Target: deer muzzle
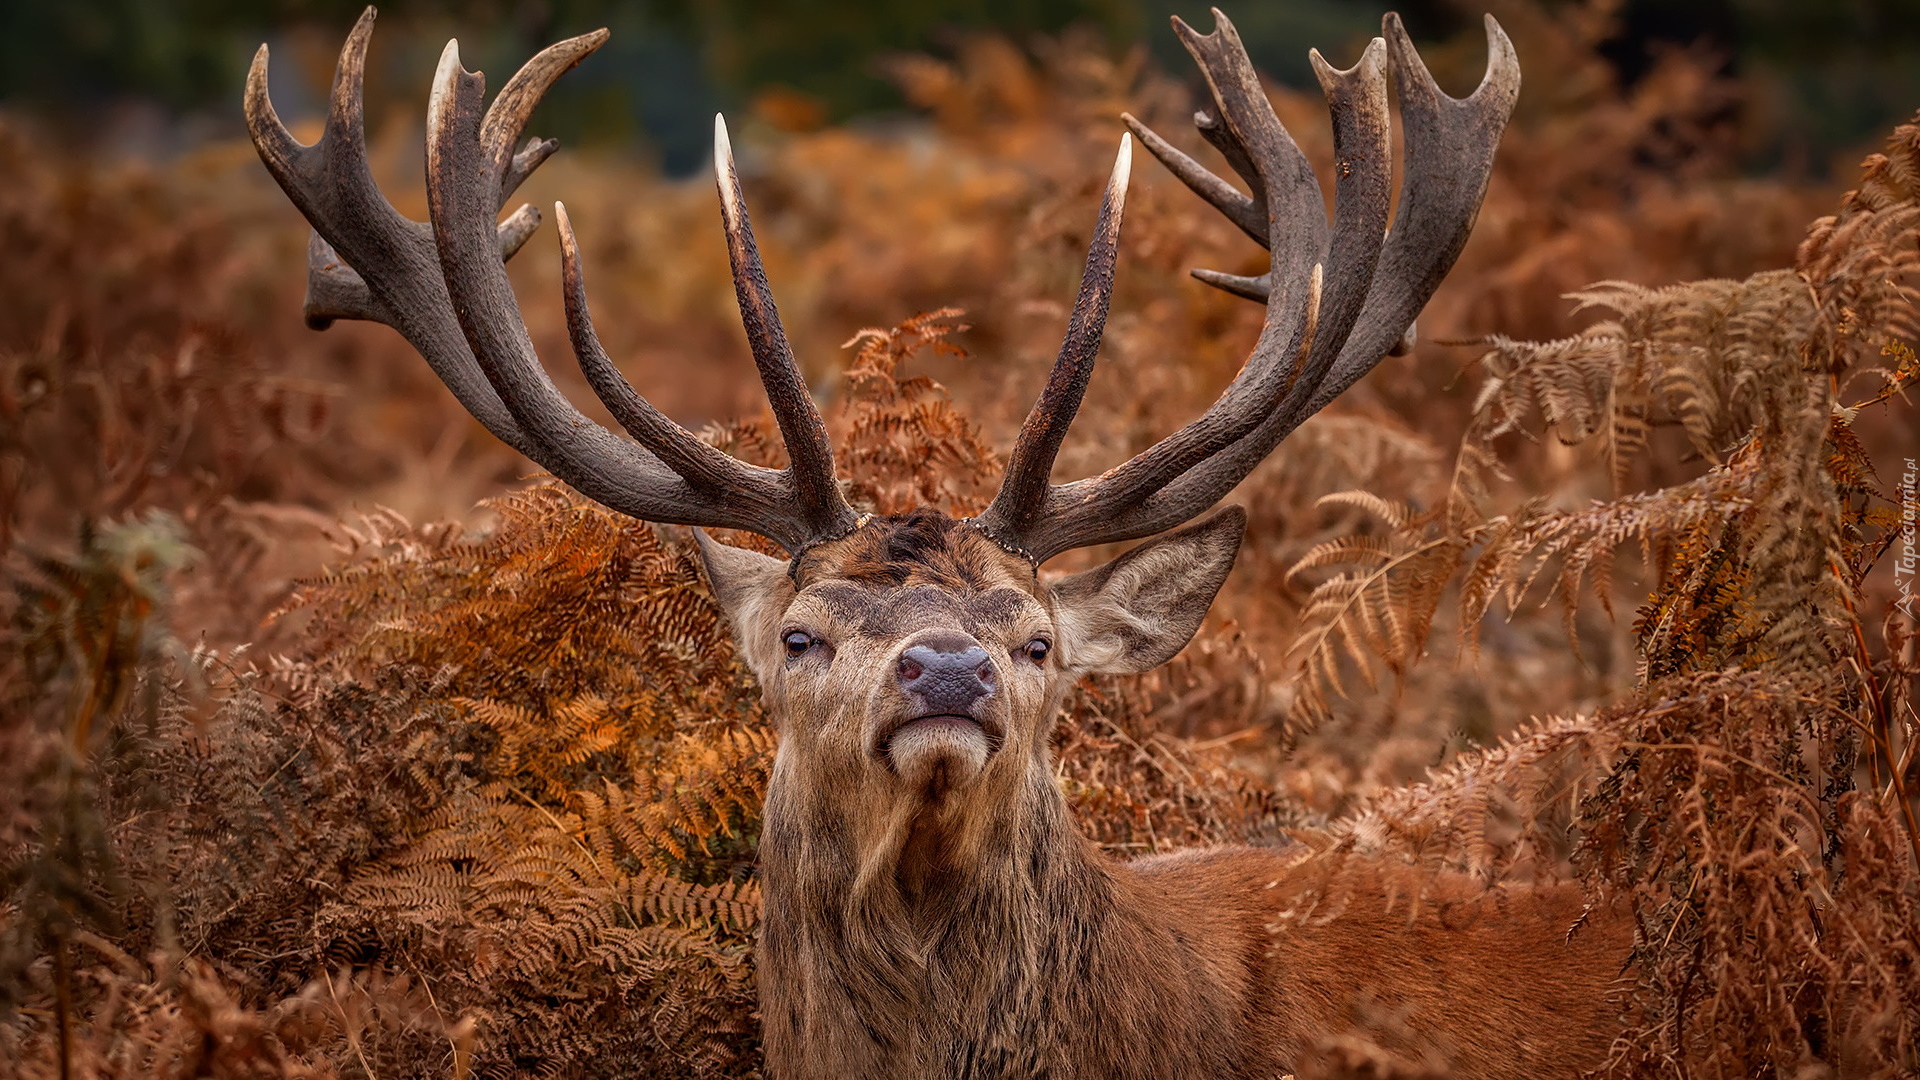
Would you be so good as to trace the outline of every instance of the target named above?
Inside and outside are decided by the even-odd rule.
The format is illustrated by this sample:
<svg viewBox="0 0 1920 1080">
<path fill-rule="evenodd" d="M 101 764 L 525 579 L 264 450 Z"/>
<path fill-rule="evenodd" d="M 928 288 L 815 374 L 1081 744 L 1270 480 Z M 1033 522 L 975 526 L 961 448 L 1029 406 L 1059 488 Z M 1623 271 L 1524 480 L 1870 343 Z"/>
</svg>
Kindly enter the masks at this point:
<svg viewBox="0 0 1920 1080">
<path fill-rule="evenodd" d="M 969 635 L 950 631 L 925 636 L 901 652 L 895 664 L 901 712 L 876 730 L 875 751 L 898 775 L 916 785 L 946 786 L 965 782 L 977 774 L 1004 739 L 1004 727 L 991 707 L 999 678 L 987 651 Z"/>
</svg>

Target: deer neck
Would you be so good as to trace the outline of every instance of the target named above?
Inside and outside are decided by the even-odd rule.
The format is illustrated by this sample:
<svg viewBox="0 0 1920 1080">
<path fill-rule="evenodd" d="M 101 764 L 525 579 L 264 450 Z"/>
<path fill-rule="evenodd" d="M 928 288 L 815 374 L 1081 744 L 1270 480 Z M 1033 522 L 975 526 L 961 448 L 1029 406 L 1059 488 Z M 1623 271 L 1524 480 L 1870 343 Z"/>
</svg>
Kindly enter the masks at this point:
<svg viewBox="0 0 1920 1080">
<path fill-rule="evenodd" d="M 1115 914 L 1114 882 L 1104 858 L 1078 833 L 1043 761 L 1034 763 L 1002 793 L 972 793 L 963 801 L 875 810 L 818 784 L 785 783 L 778 768 L 769 790 L 761 852 L 766 911 L 758 962 L 768 1058 L 778 1076 L 886 1074 L 936 1075 L 957 1047 L 1030 1045 L 1033 1026 L 1059 1019 L 1044 1014 L 1056 972 L 1075 970 L 1105 936 L 1098 932 Z"/>
</svg>

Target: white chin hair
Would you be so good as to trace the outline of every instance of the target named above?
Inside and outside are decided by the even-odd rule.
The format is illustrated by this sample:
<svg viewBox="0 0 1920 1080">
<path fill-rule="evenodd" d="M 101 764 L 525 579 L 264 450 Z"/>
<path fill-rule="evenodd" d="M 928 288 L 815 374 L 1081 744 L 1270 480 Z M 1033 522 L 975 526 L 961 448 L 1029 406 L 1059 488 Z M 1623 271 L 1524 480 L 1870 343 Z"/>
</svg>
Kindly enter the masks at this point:
<svg viewBox="0 0 1920 1080">
<path fill-rule="evenodd" d="M 952 717 L 934 717 L 909 723 L 894 733 L 889 742 L 888 753 L 896 773 L 910 785 L 936 797 L 948 789 L 968 784 L 980 773 L 989 754 L 988 739 L 983 729 L 974 722 Z"/>
</svg>

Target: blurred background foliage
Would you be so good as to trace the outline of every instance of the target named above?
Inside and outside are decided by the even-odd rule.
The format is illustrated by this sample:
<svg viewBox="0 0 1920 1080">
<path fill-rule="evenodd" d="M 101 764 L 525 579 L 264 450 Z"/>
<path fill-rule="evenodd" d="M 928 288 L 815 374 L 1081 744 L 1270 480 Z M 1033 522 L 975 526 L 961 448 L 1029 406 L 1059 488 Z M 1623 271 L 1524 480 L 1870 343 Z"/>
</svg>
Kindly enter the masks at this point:
<svg viewBox="0 0 1920 1080">
<path fill-rule="evenodd" d="M 384 50 L 370 88 L 412 102 L 440 42 L 457 33 L 470 64 L 500 71 L 553 40 L 604 25 L 615 31 L 608 49 L 557 91 L 542 123 L 571 144 L 618 145 L 648 156 L 673 176 L 696 169 L 706 148 L 708 115 L 757 103 L 765 117 L 790 128 L 903 116 L 907 104 L 887 69 L 903 53 L 952 54 L 967 36 L 989 31 L 1023 42 L 1075 28 L 1115 53 L 1142 46 L 1168 71 L 1188 71 L 1176 40 L 1160 30 L 1171 14 L 1205 26 L 1206 8 L 1193 0 L 729 0 L 690 4 L 651 0 L 398 0 L 382 5 Z M 0 4 L 0 96 L 9 106 L 53 113 L 67 132 L 144 151 L 171 149 L 239 131 L 236 88 L 254 46 L 263 40 L 293 49 L 303 64 L 282 69 L 274 92 L 296 115 L 321 101 L 337 33 L 359 12 L 360 0 L 90 0 L 76 4 Z M 1692 51 L 1749 88 L 1742 161 L 1749 170 L 1845 176 L 1857 150 L 1877 139 L 1920 95 L 1920 0 L 1614 0 L 1601 51 L 1629 86 L 1650 74 L 1667 52 Z M 1283 84 L 1311 88 L 1308 47 L 1344 55 L 1374 33 L 1382 5 L 1372 0 L 1291 0 L 1243 6 L 1234 16 L 1256 65 Z M 1484 5 L 1459 0 L 1404 0 L 1396 5 L 1418 40 L 1446 39 L 1472 27 Z M 1546 9 L 1592 13 L 1594 6 L 1553 2 Z"/>
</svg>

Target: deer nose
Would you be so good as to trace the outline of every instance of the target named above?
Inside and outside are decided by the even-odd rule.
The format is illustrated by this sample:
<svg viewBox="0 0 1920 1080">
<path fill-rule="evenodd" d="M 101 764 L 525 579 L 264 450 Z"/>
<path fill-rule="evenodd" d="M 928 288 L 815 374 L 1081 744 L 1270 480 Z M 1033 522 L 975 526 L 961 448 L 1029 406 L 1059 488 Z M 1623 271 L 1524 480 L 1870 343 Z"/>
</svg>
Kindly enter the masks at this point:
<svg viewBox="0 0 1920 1080">
<path fill-rule="evenodd" d="M 898 671 L 901 688 L 920 703 L 923 715 L 947 715 L 970 716 L 975 702 L 993 692 L 994 674 L 988 653 L 978 645 L 960 646 L 941 642 L 910 647 L 900 655 Z"/>
</svg>

